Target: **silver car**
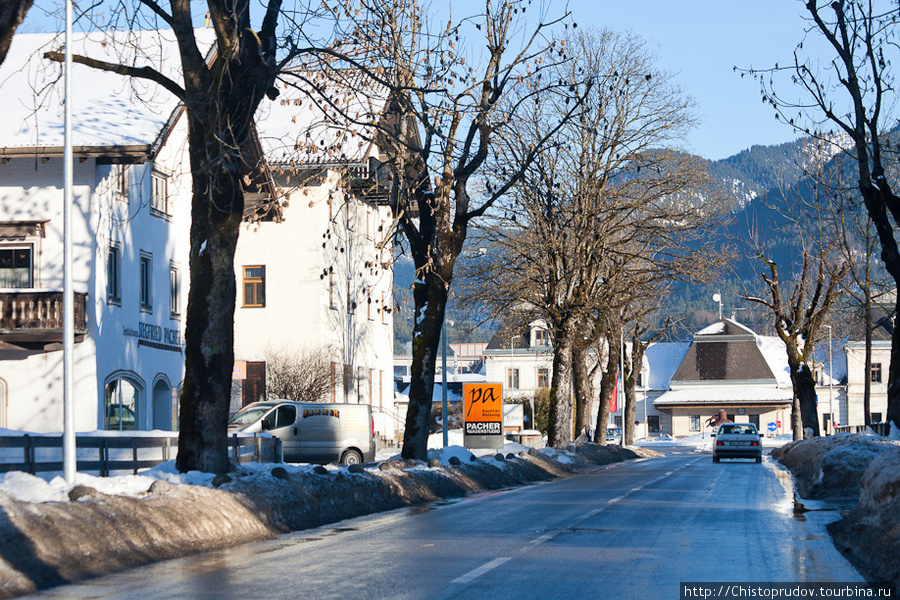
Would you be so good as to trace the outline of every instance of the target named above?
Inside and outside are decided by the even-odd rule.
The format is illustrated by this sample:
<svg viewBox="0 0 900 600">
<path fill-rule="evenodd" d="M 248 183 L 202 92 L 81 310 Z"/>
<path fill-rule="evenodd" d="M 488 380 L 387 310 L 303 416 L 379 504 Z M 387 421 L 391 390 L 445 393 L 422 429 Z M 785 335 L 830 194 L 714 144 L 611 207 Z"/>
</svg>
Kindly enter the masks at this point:
<svg viewBox="0 0 900 600">
<path fill-rule="evenodd" d="M 713 447 L 713 462 L 718 463 L 721 458 L 751 458 L 760 464 L 762 460 L 762 447 L 761 438 L 755 425 L 751 423 L 723 423 L 718 429 Z"/>
</svg>

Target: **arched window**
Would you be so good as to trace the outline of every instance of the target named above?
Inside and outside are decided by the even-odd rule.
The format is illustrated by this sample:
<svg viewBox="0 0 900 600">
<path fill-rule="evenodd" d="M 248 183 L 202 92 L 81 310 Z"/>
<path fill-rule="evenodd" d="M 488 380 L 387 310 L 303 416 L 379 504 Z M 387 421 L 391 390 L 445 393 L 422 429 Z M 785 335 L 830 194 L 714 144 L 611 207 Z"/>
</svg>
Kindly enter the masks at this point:
<svg viewBox="0 0 900 600">
<path fill-rule="evenodd" d="M 153 418 L 152 429 L 168 431 L 173 430 L 173 398 L 172 389 L 166 379 L 160 377 L 153 386 L 153 408 L 152 412 Z"/>
<path fill-rule="evenodd" d="M 108 430 L 136 430 L 141 428 L 141 403 L 142 389 L 139 382 L 120 376 L 106 383 L 105 394 L 104 428 Z"/>
</svg>

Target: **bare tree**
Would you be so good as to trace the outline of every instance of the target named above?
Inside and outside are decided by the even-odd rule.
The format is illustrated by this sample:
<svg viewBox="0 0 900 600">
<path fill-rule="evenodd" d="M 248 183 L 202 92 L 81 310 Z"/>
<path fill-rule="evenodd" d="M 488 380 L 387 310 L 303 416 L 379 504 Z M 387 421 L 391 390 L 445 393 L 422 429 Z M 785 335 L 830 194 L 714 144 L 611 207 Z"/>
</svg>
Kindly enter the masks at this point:
<svg viewBox="0 0 900 600">
<path fill-rule="evenodd" d="M 792 423 L 793 436 L 795 440 L 802 439 L 804 430 L 811 430 L 814 437 L 819 435 L 815 382 L 810 362 L 813 355 L 819 330 L 835 300 L 841 294 L 840 283 L 847 268 L 842 264 L 836 265 L 828 260 L 827 252 L 820 252 L 814 260 L 809 251 L 804 249 L 802 270 L 799 277 L 793 277 L 794 284 L 790 285 L 789 298 L 785 294 L 776 263 L 768 260 L 769 275 L 763 275 L 771 299 L 753 298 L 747 300 L 762 304 L 772 311 L 776 333 L 785 345 L 793 390 Z"/>
<path fill-rule="evenodd" d="M 880 242 L 882 260 L 896 287 L 900 287 L 900 248 L 896 234 L 900 225 L 900 198 L 896 191 L 896 181 L 890 177 L 887 168 L 893 157 L 890 136 L 896 124 L 896 117 L 892 110 L 896 101 L 893 85 L 893 66 L 897 61 L 896 23 L 900 13 L 897 3 L 877 0 L 808 0 L 805 5 L 811 21 L 810 31 L 823 39 L 833 54 L 831 59 L 820 63 L 819 58 L 805 56 L 803 42 L 798 45 L 790 65 L 750 73 L 759 75 L 764 101 L 772 105 L 778 118 L 782 118 L 793 127 L 837 144 L 830 130 L 836 129 L 847 136 L 851 143 L 840 147 L 857 166 L 858 187 Z M 892 337 L 891 360 L 888 378 L 888 419 L 900 428 L 900 329 L 895 328 Z M 773 91 L 775 74 L 789 72 L 792 81 L 804 94 L 804 100 L 793 101 Z M 899 293 L 894 304 L 900 303 Z"/>
<path fill-rule="evenodd" d="M 441 24 L 416 0 L 361 0 L 357 11 L 346 11 L 345 39 L 353 39 L 363 51 L 350 56 L 339 43 L 325 54 L 337 57 L 388 90 L 392 104 L 392 118 L 360 124 L 374 131 L 388 158 L 383 167 L 391 181 L 390 202 L 396 216 L 396 223 L 417 268 L 413 292 L 415 309 L 410 390 L 402 457 L 425 459 L 437 352 L 456 264 L 472 221 L 482 217 L 511 187 L 552 136 L 554 126 L 519 160 L 508 163 L 495 181 L 496 186 L 474 196 L 470 184 L 483 173 L 496 140 L 511 131 L 515 116 L 529 100 L 566 86 L 540 76 L 554 64 L 567 60 L 564 47 L 546 40 L 545 33 L 568 17 L 550 18 L 543 12 L 530 30 L 525 17 L 527 2 L 515 0 L 488 0 L 483 14 L 468 16 L 457 23 Z M 577 98 L 558 121 L 556 128 L 577 109 Z M 475 44 L 465 36 L 480 38 Z"/>
<path fill-rule="evenodd" d="M 624 350 L 625 354 L 623 381 L 624 398 L 623 419 L 623 445 L 630 445 L 634 443 L 634 424 L 636 420 L 637 396 L 637 386 L 647 348 L 666 334 L 671 324 L 671 320 L 667 318 L 662 326 L 652 333 L 645 320 L 654 312 L 659 309 L 666 294 L 661 289 L 660 295 L 647 297 L 644 302 L 631 307 L 633 314 L 629 321 L 630 329 L 629 338 L 630 342 Z"/>
<path fill-rule="evenodd" d="M 267 374 L 266 391 L 267 397 L 288 399 L 301 402 L 329 402 L 333 387 L 331 364 L 331 354 L 324 348 L 311 349 L 281 348 L 266 348 L 265 355 Z"/>
<path fill-rule="evenodd" d="M 861 320 L 865 346 L 864 373 L 871 374 L 873 338 L 874 333 L 893 313 L 893 309 L 886 314 L 877 306 L 878 298 L 890 292 L 890 277 L 875 264 L 879 245 L 877 233 L 868 214 L 862 206 L 856 189 L 845 184 L 843 157 L 837 156 L 831 168 L 830 177 L 820 176 L 821 185 L 827 186 L 826 201 L 823 214 L 839 237 L 837 246 L 848 268 L 848 278 L 841 283 L 845 294 L 849 301 L 849 321 L 855 323 Z M 871 425 L 871 377 L 867 375 L 864 379 L 863 408 L 865 426 Z M 834 326 L 837 331 L 843 330 L 844 335 L 851 335 L 857 328 Z"/>
<path fill-rule="evenodd" d="M 236 288 L 233 259 L 244 208 L 245 176 L 250 170 L 244 151 L 250 139 L 253 117 L 264 96 L 273 99 L 279 94 L 274 85 L 277 74 L 302 51 L 296 44 L 302 36 L 298 14 L 287 19 L 295 26 L 286 40 L 278 38 L 281 0 L 267 0 L 260 29 L 251 27 L 251 0 L 207 0 L 209 21 L 215 31 L 215 47 L 211 57 L 194 35 L 194 3 L 189 0 L 169 0 L 168 7 L 155 0 L 136 0 L 132 11 L 120 3 L 111 7 L 111 14 L 129 28 L 133 25 L 170 28 L 176 39 L 181 62 L 181 78 L 170 78 L 152 66 L 109 62 L 77 54 L 72 59 L 78 64 L 156 83 L 182 101 L 188 124 L 188 149 L 192 179 L 192 197 L 190 241 L 190 287 L 186 317 L 185 346 L 185 376 L 181 399 L 177 466 L 180 471 L 197 470 L 219 473 L 229 470 L 226 435 L 233 360 L 233 324 Z M 63 53 L 54 51 L 44 54 L 50 60 L 63 61 Z"/>
<path fill-rule="evenodd" d="M 579 434 L 589 427 L 593 389 L 589 378 L 596 369 L 583 365 L 589 346 L 621 326 L 614 315 L 622 314 L 623 300 L 631 297 L 622 289 L 638 277 L 637 273 L 660 273 L 659 265 L 676 257 L 688 258 L 703 247 L 689 248 L 688 240 L 703 234 L 718 213 L 715 194 L 701 195 L 706 180 L 698 162 L 677 150 L 677 143 L 692 123 L 690 103 L 654 65 L 640 38 L 604 30 L 576 33 L 565 40 L 574 60 L 553 75 L 576 90 L 586 75 L 594 83 L 576 117 L 565 124 L 531 164 L 520 181 L 492 215 L 485 233 L 487 253 L 474 259 L 471 279 L 484 281 L 483 291 L 472 296 L 492 303 L 498 311 L 522 305 L 539 312 L 549 325 L 553 349 L 549 443 L 562 448 L 572 439 L 574 419 Z M 546 123 L 566 107 L 565 97 L 540 101 L 518 119 L 515 136 L 504 139 L 499 164 L 524 156 L 547 131 Z M 609 381 L 604 380 L 600 398 L 608 398 Z M 618 344 L 618 333 L 607 338 L 608 345 Z"/>
</svg>

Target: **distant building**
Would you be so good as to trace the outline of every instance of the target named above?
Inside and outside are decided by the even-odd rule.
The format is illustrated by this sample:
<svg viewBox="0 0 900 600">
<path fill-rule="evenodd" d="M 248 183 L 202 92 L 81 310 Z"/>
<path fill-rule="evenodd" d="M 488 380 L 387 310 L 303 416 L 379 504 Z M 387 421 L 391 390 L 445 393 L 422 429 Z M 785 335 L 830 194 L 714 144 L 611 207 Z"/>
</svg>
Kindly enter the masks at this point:
<svg viewBox="0 0 900 600">
<path fill-rule="evenodd" d="M 636 436 L 655 435 L 688 436 L 712 431 L 705 423 L 722 409 L 735 422 L 752 422 L 765 432 L 773 423 L 777 434 L 789 432 L 791 407 L 793 394 L 784 346 L 779 338 L 759 335 L 732 319 L 724 319 L 696 333 L 691 342 L 660 342 L 651 344 L 646 351 L 636 390 Z M 552 347 L 544 343 L 546 324 L 538 319 L 519 327 L 508 325 L 500 328 L 485 351 L 487 382 L 503 382 L 504 398 L 531 397 L 543 387 L 549 387 L 552 375 Z M 861 423 L 861 400 L 847 393 L 847 363 L 856 371 L 850 381 L 859 376 L 853 344 L 847 344 L 847 353 L 835 352 L 830 363 L 820 353 L 814 365 L 817 373 L 820 421 L 820 427 L 830 430 L 833 411 L 835 423 L 848 424 Z M 619 396 L 616 409 L 610 414 L 610 426 L 622 427 L 622 402 Z M 597 398 L 592 411 L 592 423 L 596 418 L 599 402 Z M 599 394 L 600 373 L 593 382 Z M 876 386 L 874 392 L 885 393 Z M 872 407 L 882 406 L 875 400 Z"/>
</svg>

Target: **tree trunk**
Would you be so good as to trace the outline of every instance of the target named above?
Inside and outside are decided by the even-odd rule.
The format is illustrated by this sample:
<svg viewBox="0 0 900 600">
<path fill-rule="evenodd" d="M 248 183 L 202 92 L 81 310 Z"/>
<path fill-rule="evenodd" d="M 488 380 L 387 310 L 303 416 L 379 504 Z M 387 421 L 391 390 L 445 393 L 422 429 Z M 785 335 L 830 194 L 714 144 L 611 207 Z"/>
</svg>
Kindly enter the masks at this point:
<svg viewBox="0 0 900 600">
<path fill-rule="evenodd" d="M 801 440 L 804 438 L 800 404 L 799 398 L 794 394 L 792 401 L 791 420 L 792 440 L 795 441 Z"/>
<path fill-rule="evenodd" d="M 895 326 L 892 334 L 891 355 L 888 379 L 887 421 L 893 424 L 891 428 L 896 428 L 900 431 L 900 327 Z M 895 315 L 900 315 L 900 298 L 900 294 L 897 294 L 897 299 L 895 303 Z"/>
<path fill-rule="evenodd" d="M 608 339 L 608 348 L 607 367 L 601 380 L 600 402 L 594 436 L 594 442 L 600 445 L 606 445 L 606 431 L 609 425 L 610 405 L 613 393 L 616 389 L 620 358 L 619 337 L 613 336 Z"/>
<path fill-rule="evenodd" d="M 429 432 L 429 420 L 433 399 L 436 359 L 441 340 L 441 334 L 446 308 L 448 279 L 446 284 L 433 272 L 429 272 L 425 277 L 424 283 L 415 283 L 413 291 L 416 315 L 412 337 L 412 359 L 409 398 L 401 456 L 405 459 L 427 460 L 427 443 Z"/>
<path fill-rule="evenodd" d="M 17 28 L 23 21 L 28 11 L 33 3 L 33 0 L 4 0 L 0 5 L 0 65 L 4 62 L 14 34 Z"/>
<path fill-rule="evenodd" d="M 626 361 L 627 369 L 627 373 L 624 380 L 625 398 L 623 424 L 624 445 L 632 445 L 634 442 L 634 433 L 636 418 L 636 388 L 642 364 L 645 351 L 644 343 L 639 340 L 636 336 L 632 336 L 631 353 L 630 359 Z"/>
<path fill-rule="evenodd" d="M 789 364 L 794 395 L 798 402 L 802 429 L 802 437 L 806 438 L 806 430 L 811 428 L 813 436 L 820 436 L 820 430 L 818 416 L 815 382 L 811 370 L 803 363 Z M 796 438 L 796 431 L 794 437 Z"/>
<path fill-rule="evenodd" d="M 591 379 L 591 373 L 587 361 L 587 346 L 582 343 L 575 343 L 572 348 L 572 363 L 575 410 L 575 436 L 577 437 L 583 434 L 590 435 L 591 415 L 593 396 L 593 383 Z"/>
<path fill-rule="evenodd" d="M 557 327 L 554 336 L 554 353 L 549 403 L 550 407 L 548 430 L 548 446 L 559 449 L 565 449 L 572 440 L 573 414 L 573 355 L 572 346 L 573 334 L 571 325 L 564 324 Z"/>
<path fill-rule="evenodd" d="M 878 235 L 881 246 L 881 257 L 886 269 L 893 279 L 896 288 L 900 290 L 900 249 L 894 236 L 894 227 L 888 215 L 888 207 L 891 207 L 891 214 L 897 222 L 897 211 L 898 198 L 888 189 L 883 191 L 879 186 L 888 186 L 887 181 L 882 175 L 884 170 L 878 165 L 878 171 L 870 174 L 868 163 L 863 164 L 862 157 L 868 156 L 868 141 L 861 135 L 855 142 L 859 156 L 861 175 L 859 186 L 869 215 Z M 887 420 L 900 429 L 900 327 L 895 327 L 892 332 L 891 350 L 887 386 Z M 895 301 L 895 314 L 900 305 L 900 293 Z"/>
<path fill-rule="evenodd" d="M 190 151 L 193 179 L 190 270 L 191 278 L 186 316 L 185 351 L 185 374 L 179 419 L 179 448 L 176 464 L 179 471 L 198 470 L 214 473 L 225 473 L 230 467 L 227 449 L 227 417 L 230 404 L 233 363 L 234 332 L 233 323 L 236 294 L 234 257 L 243 210 L 242 171 L 239 164 L 223 165 L 212 177 L 207 165 L 217 163 L 214 135 L 192 119 L 190 133 Z"/>
</svg>

